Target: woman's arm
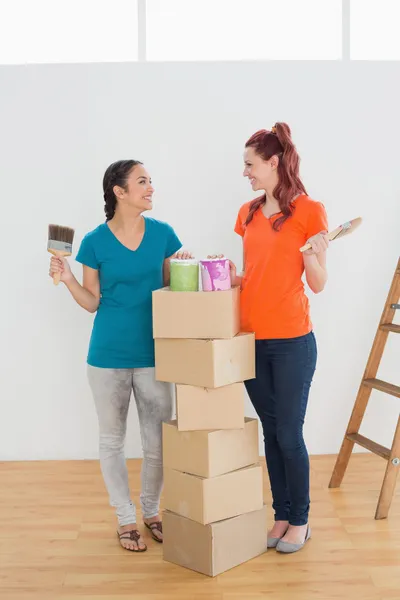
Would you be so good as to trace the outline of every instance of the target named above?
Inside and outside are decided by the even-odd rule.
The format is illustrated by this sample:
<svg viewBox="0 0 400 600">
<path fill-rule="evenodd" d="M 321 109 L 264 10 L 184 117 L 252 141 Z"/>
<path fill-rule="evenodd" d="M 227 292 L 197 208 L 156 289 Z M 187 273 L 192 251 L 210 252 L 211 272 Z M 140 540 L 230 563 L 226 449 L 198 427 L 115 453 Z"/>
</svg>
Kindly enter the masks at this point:
<svg viewBox="0 0 400 600">
<path fill-rule="evenodd" d="M 100 302 L 100 288 L 98 271 L 89 267 L 84 265 L 83 268 L 83 285 L 80 284 L 73 275 L 71 279 L 65 283 L 74 299 L 80 306 L 89 312 L 94 314 L 97 310 Z"/>
<path fill-rule="evenodd" d="M 328 237 L 326 232 L 321 232 L 309 239 L 308 242 L 311 243 L 311 249 L 304 252 L 303 256 L 306 278 L 307 283 L 312 291 L 317 294 L 323 291 L 328 278 L 326 266 L 326 253 L 329 243 Z"/>
<path fill-rule="evenodd" d="M 98 271 L 85 265 L 83 267 L 83 284 L 81 285 L 74 276 L 66 259 L 51 257 L 50 274 L 51 278 L 57 272 L 61 273 L 60 281 L 64 283 L 69 290 L 75 301 L 83 308 L 92 314 L 97 311 L 100 301 L 100 288 Z"/>
</svg>

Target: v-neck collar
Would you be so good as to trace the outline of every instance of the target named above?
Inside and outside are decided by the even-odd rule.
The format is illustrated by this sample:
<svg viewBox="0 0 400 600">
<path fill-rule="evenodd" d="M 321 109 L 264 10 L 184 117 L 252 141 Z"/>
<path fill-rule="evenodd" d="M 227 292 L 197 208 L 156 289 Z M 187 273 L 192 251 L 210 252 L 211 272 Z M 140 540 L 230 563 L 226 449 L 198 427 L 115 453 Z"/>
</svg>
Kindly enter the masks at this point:
<svg viewBox="0 0 400 600">
<path fill-rule="evenodd" d="M 114 233 L 109 226 L 107 222 L 106 221 L 105 225 L 106 228 L 109 233 L 120 246 L 127 251 L 133 253 L 135 253 L 139 251 L 143 244 L 145 239 L 148 227 L 147 226 L 147 222 L 145 217 L 143 217 L 144 221 L 144 230 L 142 238 L 138 246 L 135 250 L 129 249 L 126 245 L 122 243 Z"/>
<path fill-rule="evenodd" d="M 261 206 L 260 208 L 260 212 L 262 216 L 265 221 L 270 222 L 274 220 L 283 214 L 282 211 L 280 211 L 276 213 L 271 214 L 270 216 L 266 216 L 263 212 Z M 298 199 L 301 197 L 305 196 L 305 194 L 300 194 L 291 202 L 291 206 L 294 206 Z"/>
</svg>

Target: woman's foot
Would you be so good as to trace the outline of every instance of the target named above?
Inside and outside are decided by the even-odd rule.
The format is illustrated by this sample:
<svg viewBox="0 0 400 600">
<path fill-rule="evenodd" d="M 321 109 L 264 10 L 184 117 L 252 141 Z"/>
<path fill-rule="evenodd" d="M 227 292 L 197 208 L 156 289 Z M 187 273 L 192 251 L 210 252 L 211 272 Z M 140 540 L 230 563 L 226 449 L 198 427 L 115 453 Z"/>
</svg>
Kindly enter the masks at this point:
<svg viewBox="0 0 400 600">
<path fill-rule="evenodd" d="M 311 531 L 308 525 L 298 526 L 294 526 L 290 525 L 287 533 L 278 543 L 276 547 L 276 551 L 283 553 L 293 553 L 298 551 L 302 549 L 311 536 Z"/>
<path fill-rule="evenodd" d="M 159 515 L 155 516 L 144 520 L 145 525 L 150 529 L 153 539 L 161 543 L 163 541 L 162 524 Z"/>
<path fill-rule="evenodd" d="M 147 548 L 137 528 L 136 522 L 131 524 L 118 527 L 118 533 L 121 545 L 124 549 L 135 552 L 144 552 Z"/>
<path fill-rule="evenodd" d="M 287 530 L 289 525 L 288 521 L 275 521 L 273 528 L 268 532 L 267 545 L 268 548 L 275 548 L 280 540 L 285 534 Z"/>
<path fill-rule="evenodd" d="M 304 544 L 307 533 L 308 525 L 297 526 L 289 525 L 286 534 L 282 537 L 282 541 L 291 544 Z"/>
<path fill-rule="evenodd" d="M 285 534 L 287 531 L 289 526 L 289 522 L 287 521 L 275 521 L 273 528 L 269 531 L 268 536 L 268 537 L 275 538 L 282 538 Z"/>
</svg>

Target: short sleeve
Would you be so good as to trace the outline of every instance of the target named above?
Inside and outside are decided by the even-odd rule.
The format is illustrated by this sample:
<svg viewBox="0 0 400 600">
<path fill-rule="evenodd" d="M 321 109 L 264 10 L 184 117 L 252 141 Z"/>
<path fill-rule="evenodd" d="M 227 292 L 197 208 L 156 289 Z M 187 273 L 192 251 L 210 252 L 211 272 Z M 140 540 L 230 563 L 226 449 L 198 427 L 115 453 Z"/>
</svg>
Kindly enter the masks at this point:
<svg viewBox="0 0 400 600">
<path fill-rule="evenodd" d="M 167 237 L 165 254 L 165 258 L 168 258 L 174 254 L 182 248 L 182 244 L 175 232 L 173 228 L 169 225 L 167 225 Z"/>
<path fill-rule="evenodd" d="M 245 232 L 245 223 L 249 209 L 248 205 L 245 205 L 240 208 L 235 225 L 234 229 L 235 233 L 236 233 L 242 237 L 244 236 Z"/>
<path fill-rule="evenodd" d="M 96 258 L 92 242 L 90 235 L 86 235 L 82 241 L 76 257 L 76 261 L 84 265 L 97 270 L 99 269 L 99 264 Z"/>
<path fill-rule="evenodd" d="M 328 231 L 328 220 L 326 211 L 324 205 L 320 202 L 313 202 L 310 208 L 307 224 L 307 230 L 306 235 L 307 239 L 323 231 Z"/>
</svg>

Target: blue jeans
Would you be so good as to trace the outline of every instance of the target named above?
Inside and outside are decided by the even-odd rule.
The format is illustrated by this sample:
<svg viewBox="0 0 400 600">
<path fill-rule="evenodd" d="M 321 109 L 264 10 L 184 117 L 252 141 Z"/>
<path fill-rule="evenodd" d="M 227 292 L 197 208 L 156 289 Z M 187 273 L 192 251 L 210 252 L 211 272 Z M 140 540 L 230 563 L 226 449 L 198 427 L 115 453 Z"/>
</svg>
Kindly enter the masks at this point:
<svg viewBox="0 0 400 600">
<path fill-rule="evenodd" d="M 309 493 L 309 459 L 303 436 L 303 427 L 310 387 L 315 370 L 317 358 L 317 348 L 314 334 L 312 333 L 297 338 L 256 340 L 256 378 L 245 383 L 251 401 L 260 419 L 263 428 L 266 459 L 273 499 L 273 508 L 275 512 L 275 520 L 287 520 L 292 525 L 307 525 L 310 504 Z"/>
</svg>

